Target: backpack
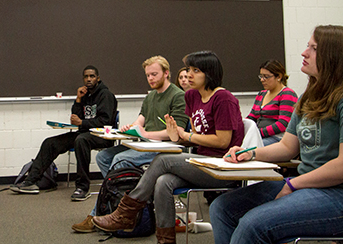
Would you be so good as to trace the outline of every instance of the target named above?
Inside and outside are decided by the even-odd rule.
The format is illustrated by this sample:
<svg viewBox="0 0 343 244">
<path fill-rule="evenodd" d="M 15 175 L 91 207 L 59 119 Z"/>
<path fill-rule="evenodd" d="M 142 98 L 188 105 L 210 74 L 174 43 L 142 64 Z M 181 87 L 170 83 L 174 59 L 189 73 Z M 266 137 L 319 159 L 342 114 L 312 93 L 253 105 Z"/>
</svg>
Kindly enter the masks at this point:
<svg viewBox="0 0 343 244">
<path fill-rule="evenodd" d="M 109 214 L 113 212 L 117 207 L 125 193 L 129 194 L 128 193 L 135 188 L 140 179 L 144 172 L 144 170 L 140 168 L 129 162 L 133 167 L 126 167 L 115 169 L 110 170 L 105 178 L 99 191 L 99 194 L 97 199 L 96 214 L 98 216 Z M 111 232 L 111 234 L 108 238 L 99 241 L 104 241 L 112 237 L 124 238 L 141 237 L 149 236 L 155 233 L 155 222 L 154 207 L 152 199 L 147 201 L 146 206 L 139 212 L 136 224 L 136 226 L 132 232 L 119 231 Z"/>
<path fill-rule="evenodd" d="M 56 183 L 58 173 L 56 164 L 54 162 L 50 164 L 49 168 L 45 171 L 41 180 L 40 180 L 36 183 L 40 190 L 55 189 L 56 189 L 57 185 L 57 181 Z M 21 170 L 14 183 L 15 184 L 17 184 L 23 181 L 28 173 L 30 172 L 31 167 L 33 163 L 32 159 L 31 161 L 23 166 Z"/>
</svg>

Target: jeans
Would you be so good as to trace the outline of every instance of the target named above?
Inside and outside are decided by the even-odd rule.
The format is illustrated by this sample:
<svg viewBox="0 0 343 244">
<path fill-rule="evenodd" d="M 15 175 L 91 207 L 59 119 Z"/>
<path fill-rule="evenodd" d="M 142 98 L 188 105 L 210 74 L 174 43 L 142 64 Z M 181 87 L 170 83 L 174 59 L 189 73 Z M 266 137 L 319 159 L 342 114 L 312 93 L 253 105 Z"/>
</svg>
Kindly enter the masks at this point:
<svg viewBox="0 0 343 244">
<path fill-rule="evenodd" d="M 271 137 L 266 137 L 262 139 L 264 146 L 267 146 L 272 144 L 275 143 L 279 142 L 281 139 L 280 137 L 274 136 L 269 136 Z"/>
<path fill-rule="evenodd" d="M 104 148 L 108 147 L 113 146 L 113 141 L 106 140 L 92 135 L 88 132 L 71 132 L 67 133 L 51 137 L 44 140 L 36 157 L 33 162 L 31 170 L 29 174 L 25 180 L 34 183 L 41 179 L 44 173 L 51 163 L 61 154 L 66 152 L 72 148 L 76 149 L 75 150 L 75 154 L 77 161 L 77 178 L 75 183 L 76 187 L 88 192 L 90 183 L 89 174 L 89 167 L 91 155 L 91 150 L 98 148 Z"/>
<path fill-rule="evenodd" d="M 218 197 L 210 206 L 210 214 L 214 237 L 216 244 L 227 243 L 234 244 L 275 243 L 279 240 L 289 237 L 308 236 L 331 236 L 343 233 L 343 189 L 339 188 L 327 188 L 319 189 L 313 188 L 301 189 L 281 198 L 273 200 L 285 184 L 285 181 L 271 182 L 263 182 L 229 192 Z"/>
<path fill-rule="evenodd" d="M 194 166 L 186 162 L 185 159 L 192 157 L 203 157 L 200 155 L 196 155 L 185 153 L 180 154 L 158 154 L 151 163 L 147 171 L 145 172 L 134 190 L 129 193 L 130 198 L 146 201 L 153 193 L 154 197 L 156 222 L 157 227 L 161 228 L 174 227 L 175 225 L 175 209 L 173 193 L 173 189 L 184 187 L 197 187 L 201 188 L 218 187 L 229 187 L 235 184 L 235 182 L 216 179 Z"/>
<path fill-rule="evenodd" d="M 132 167 L 132 164 L 125 162 L 127 161 L 132 162 L 135 166 L 139 166 L 146 163 L 150 163 L 158 153 L 156 152 L 141 152 L 134 150 L 122 145 L 117 146 L 105 149 L 99 152 L 96 157 L 96 161 L 101 171 L 103 177 L 105 178 L 107 174 L 110 169 L 117 169 L 125 167 Z M 97 202 L 90 214 L 92 216 L 96 216 L 96 208 Z"/>
</svg>

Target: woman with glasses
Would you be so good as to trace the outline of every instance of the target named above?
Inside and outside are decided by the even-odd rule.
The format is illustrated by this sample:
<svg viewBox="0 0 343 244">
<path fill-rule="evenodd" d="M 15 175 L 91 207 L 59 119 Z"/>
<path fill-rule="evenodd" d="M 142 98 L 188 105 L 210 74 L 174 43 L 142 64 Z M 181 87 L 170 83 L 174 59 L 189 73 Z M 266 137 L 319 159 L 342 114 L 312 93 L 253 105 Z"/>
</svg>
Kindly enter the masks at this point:
<svg viewBox="0 0 343 244">
<path fill-rule="evenodd" d="M 297 101 L 297 94 L 287 86 L 287 82 L 288 76 L 283 65 L 278 60 L 269 60 L 260 65 L 260 74 L 258 76 L 265 90 L 260 91 L 256 97 L 254 104 L 247 118 L 256 122 L 261 134 L 263 140 L 264 146 L 266 146 L 281 140 L 289 122 L 294 108 L 294 105 Z"/>
<path fill-rule="evenodd" d="M 267 181 L 255 184 L 226 193 L 216 198 L 210 207 L 210 215 L 216 244 L 226 243 L 235 244 L 244 244 L 257 243 L 262 244 L 277 243 L 289 237 L 305 237 L 324 236 L 329 237 L 342 236 L 343 224 L 343 26 L 335 26 L 330 25 L 316 27 L 306 49 L 302 53 L 303 58 L 301 71 L 309 76 L 308 84 L 304 94 L 300 97 L 285 134 L 280 142 L 235 156 L 235 152 L 242 149 L 238 147 L 233 147 L 228 151 L 233 156 L 223 159 L 236 163 L 254 158 L 261 161 L 288 161 L 300 152 L 302 162 L 298 167 L 299 176 L 281 181 Z"/>
</svg>

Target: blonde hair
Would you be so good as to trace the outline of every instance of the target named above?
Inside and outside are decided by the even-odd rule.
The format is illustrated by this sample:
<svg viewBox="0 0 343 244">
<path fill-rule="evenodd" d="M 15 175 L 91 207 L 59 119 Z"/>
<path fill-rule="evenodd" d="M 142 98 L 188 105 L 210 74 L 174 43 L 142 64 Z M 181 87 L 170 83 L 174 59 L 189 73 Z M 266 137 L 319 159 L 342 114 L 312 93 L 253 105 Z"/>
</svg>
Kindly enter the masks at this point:
<svg viewBox="0 0 343 244">
<path fill-rule="evenodd" d="M 170 65 L 168 61 L 163 57 L 159 55 L 158 56 L 154 56 L 150 58 L 145 60 L 142 64 L 143 69 L 144 69 L 148 66 L 152 65 L 154 63 L 158 63 L 161 67 L 163 72 L 169 71 L 169 73 L 167 78 L 169 81 L 171 77 L 170 70 Z"/>
<path fill-rule="evenodd" d="M 316 78 L 310 75 L 306 90 L 296 106 L 298 116 L 304 116 L 313 121 L 317 121 L 327 119 L 336 116 L 336 109 L 339 102 L 343 97 L 343 26 L 338 26 L 328 25 L 326 26 L 317 26 L 314 31 L 313 35 L 314 39 L 317 44 L 316 58 L 316 62 L 318 73 L 318 77 Z"/>
</svg>

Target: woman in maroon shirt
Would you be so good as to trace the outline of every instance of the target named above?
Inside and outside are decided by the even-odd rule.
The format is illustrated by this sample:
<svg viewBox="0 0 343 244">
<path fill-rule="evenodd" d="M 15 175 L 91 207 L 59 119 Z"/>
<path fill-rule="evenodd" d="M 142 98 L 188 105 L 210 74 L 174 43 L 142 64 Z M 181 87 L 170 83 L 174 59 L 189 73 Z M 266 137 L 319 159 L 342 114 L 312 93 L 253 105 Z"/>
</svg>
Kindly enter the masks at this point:
<svg viewBox="0 0 343 244">
<path fill-rule="evenodd" d="M 216 179 L 186 162 L 185 159 L 192 157 L 215 156 L 222 157 L 229 148 L 234 145 L 241 145 L 244 135 L 244 127 L 241 116 L 238 100 L 228 91 L 221 87 L 223 71 L 220 61 L 214 53 L 209 51 L 203 51 L 187 55 L 183 60 L 187 68 L 188 79 L 192 89 L 185 93 L 186 107 L 186 113 L 190 118 L 193 132 L 185 132 L 183 128 L 179 127 L 171 116 L 165 115 L 168 133 L 172 141 L 187 141 L 199 145 L 198 153 L 203 155 L 195 155 L 186 153 L 178 154 L 161 154 L 156 156 L 134 190 L 123 197 L 118 207 L 112 214 L 100 217 L 94 217 L 92 221 L 100 229 L 108 231 L 131 229 L 135 227 L 136 215 L 145 205 L 150 196 L 154 195 L 157 231 L 156 235 L 159 243 L 175 243 L 175 210 L 173 194 L 173 189 L 184 187 L 199 187 L 203 188 L 216 187 L 231 187 L 236 186 L 236 182 L 225 181 Z"/>
</svg>

